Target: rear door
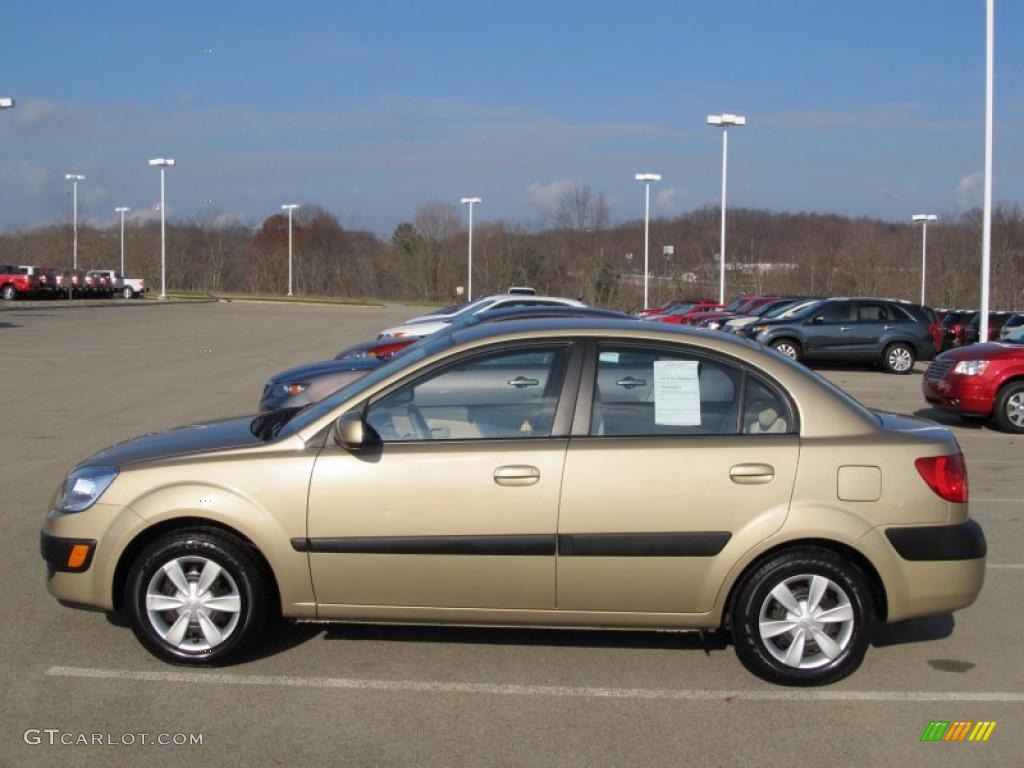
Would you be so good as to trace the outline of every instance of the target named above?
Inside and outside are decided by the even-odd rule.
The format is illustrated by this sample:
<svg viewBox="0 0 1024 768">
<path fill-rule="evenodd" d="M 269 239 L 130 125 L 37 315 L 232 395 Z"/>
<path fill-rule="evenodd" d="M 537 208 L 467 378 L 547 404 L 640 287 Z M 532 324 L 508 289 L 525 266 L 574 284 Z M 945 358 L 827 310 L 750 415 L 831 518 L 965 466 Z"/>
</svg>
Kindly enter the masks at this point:
<svg viewBox="0 0 1024 768">
<path fill-rule="evenodd" d="M 856 315 L 853 301 L 830 301 L 822 305 L 814 314 L 809 324 L 805 326 L 805 335 L 804 352 L 806 357 L 822 360 L 843 360 L 854 354 L 857 347 Z"/>
<path fill-rule="evenodd" d="M 611 341 L 594 346 L 582 376 L 576 414 L 564 472 L 558 530 L 558 608 L 564 610 L 697 613 L 709 610 L 731 564 L 754 542 L 779 529 L 788 513 L 797 464 L 799 440 L 792 406 L 774 385 L 737 363 L 678 345 L 624 344 Z"/>
</svg>

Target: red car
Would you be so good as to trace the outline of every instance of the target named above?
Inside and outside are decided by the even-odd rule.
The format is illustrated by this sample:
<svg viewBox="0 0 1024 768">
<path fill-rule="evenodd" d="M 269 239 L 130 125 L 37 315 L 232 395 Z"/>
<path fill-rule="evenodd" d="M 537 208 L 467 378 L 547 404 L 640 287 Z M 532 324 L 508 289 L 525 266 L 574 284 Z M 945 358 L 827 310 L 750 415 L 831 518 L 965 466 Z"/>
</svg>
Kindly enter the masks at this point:
<svg viewBox="0 0 1024 768">
<path fill-rule="evenodd" d="M 7 302 L 23 296 L 29 296 L 38 289 L 38 281 L 35 276 L 21 273 L 18 267 L 11 265 L 0 265 L 0 297 Z"/>
<path fill-rule="evenodd" d="M 665 314 L 645 318 L 652 321 L 674 324 L 690 325 L 707 313 L 716 312 L 722 309 L 723 305 L 715 302 L 701 301 L 702 302 L 682 304 Z"/>
<path fill-rule="evenodd" d="M 927 401 L 941 408 L 975 418 L 993 418 L 998 427 L 1009 432 L 1024 433 L 1024 325 L 1015 330 L 999 343 L 984 343 L 949 350 L 936 357 L 929 366 L 922 381 L 923 394 Z"/>
<path fill-rule="evenodd" d="M 389 360 L 395 353 L 416 342 L 418 337 L 389 337 L 385 339 L 368 341 L 344 349 L 335 355 L 334 360 L 340 360 L 374 358 L 382 360 Z"/>
<path fill-rule="evenodd" d="M 678 307 L 684 304 L 694 304 L 711 303 L 711 299 L 693 298 L 675 299 L 667 301 L 657 307 L 642 309 L 635 312 L 635 316 L 642 319 L 653 318 L 653 317 L 667 314 Z M 740 297 L 743 299 L 750 297 Z"/>
</svg>

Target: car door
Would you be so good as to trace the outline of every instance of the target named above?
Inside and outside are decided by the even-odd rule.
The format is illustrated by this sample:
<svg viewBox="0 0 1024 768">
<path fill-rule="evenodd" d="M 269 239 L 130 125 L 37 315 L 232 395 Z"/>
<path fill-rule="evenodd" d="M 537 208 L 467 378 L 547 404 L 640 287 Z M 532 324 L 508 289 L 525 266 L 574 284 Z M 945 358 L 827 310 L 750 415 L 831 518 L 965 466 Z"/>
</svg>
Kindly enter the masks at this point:
<svg viewBox="0 0 1024 768">
<path fill-rule="evenodd" d="M 850 359 L 876 360 L 881 356 L 883 339 L 893 334 L 896 322 L 891 315 L 888 305 L 883 301 L 863 300 L 855 302 L 856 320 L 854 329 L 851 333 L 853 339 L 850 351 Z"/>
<path fill-rule="evenodd" d="M 339 606 L 416 606 L 421 607 L 551 609 L 555 603 L 555 534 L 561 480 L 579 364 L 577 355 L 574 375 L 566 374 L 573 347 L 567 341 L 505 346 L 452 361 L 383 392 L 365 405 L 364 424 L 380 438 L 372 449 L 353 452 L 328 442 L 315 463 L 309 493 L 307 546 L 319 610 L 323 617 L 346 614 Z M 573 390 L 562 401 L 564 385 Z"/>
<path fill-rule="evenodd" d="M 739 364 L 678 345 L 666 346 L 622 344 L 610 341 L 596 346 L 583 370 L 571 443 L 566 458 L 558 532 L 558 607 L 562 610 L 699 613 L 710 609 L 732 563 L 754 543 L 779 529 L 788 513 L 800 447 L 793 407 L 774 384 Z"/>
<path fill-rule="evenodd" d="M 804 328 L 805 333 L 804 354 L 807 359 L 828 360 L 845 360 L 856 347 L 855 315 L 853 303 L 846 300 L 825 302 L 810 318 Z"/>
</svg>

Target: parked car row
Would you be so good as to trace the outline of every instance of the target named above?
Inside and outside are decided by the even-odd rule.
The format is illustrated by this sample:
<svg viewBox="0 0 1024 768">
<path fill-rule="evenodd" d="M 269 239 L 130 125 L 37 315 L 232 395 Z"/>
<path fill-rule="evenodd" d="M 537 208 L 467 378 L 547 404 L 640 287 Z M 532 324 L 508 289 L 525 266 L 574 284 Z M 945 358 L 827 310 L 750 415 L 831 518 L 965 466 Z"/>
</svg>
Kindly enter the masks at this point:
<svg viewBox="0 0 1024 768">
<path fill-rule="evenodd" d="M 941 318 L 943 333 L 943 349 L 973 344 L 979 342 L 981 313 L 977 310 L 947 309 L 937 311 Z M 997 341 L 1007 336 L 1024 323 L 1024 312 L 1004 311 L 991 311 L 988 318 L 989 326 L 987 341 Z"/>
<path fill-rule="evenodd" d="M 67 298 L 69 293 L 74 298 L 110 298 L 116 295 L 128 299 L 144 296 L 148 289 L 143 278 L 126 278 L 114 270 L 98 269 L 94 270 L 62 269 L 29 265 L 0 265 L 0 297 L 5 301 L 29 298 L 39 298 L 48 299 Z"/>
</svg>

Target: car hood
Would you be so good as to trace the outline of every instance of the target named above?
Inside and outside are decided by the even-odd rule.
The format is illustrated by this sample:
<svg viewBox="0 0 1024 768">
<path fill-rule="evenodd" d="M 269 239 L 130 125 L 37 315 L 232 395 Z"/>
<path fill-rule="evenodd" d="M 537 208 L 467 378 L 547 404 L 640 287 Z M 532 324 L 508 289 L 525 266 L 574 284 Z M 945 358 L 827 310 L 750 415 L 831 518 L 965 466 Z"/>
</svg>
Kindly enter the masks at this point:
<svg viewBox="0 0 1024 768">
<path fill-rule="evenodd" d="M 79 466 L 96 465 L 121 466 L 156 460 L 176 456 L 263 444 L 262 440 L 253 434 L 250 428 L 254 416 L 247 416 L 177 427 L 164 432 L 154 433 L 116 444 L 101 451 L 81 462 Z"/>
<path fill-rule="evenodd" d="M 389 328 L 382 331 L 378 335 L 378 340 L 382 340 L 390 337 L 398 338 L 405 337 L 420 337 L 428 335 L 444 328 L 448 327 L 450 323 L 446 321 L 438 321 L 434 322 L 421 322 L 413 324 L 405 324 Z"/>
<path fill-rule="evenodd" d="M 327 374 L 350 371 L 369 371 L 378 367 L 384 362 L 377 358 L 354 358 L 356 359 L 332 360 L 315 362 L 295 367 L 274 375 L 267 383 L 273 383 L 289 381 L 299 381 Z"/>
<path fill-rule="evenodd" d="M 998 342 L 990 342 L 955 348 L 942 353 L 935 359 L 940 360 L 959 361 L 966 360 L 991 360 L 1012 357 L 1024 357 L 1024 345 L 1016 343 Z"/>
</svg>

